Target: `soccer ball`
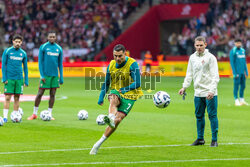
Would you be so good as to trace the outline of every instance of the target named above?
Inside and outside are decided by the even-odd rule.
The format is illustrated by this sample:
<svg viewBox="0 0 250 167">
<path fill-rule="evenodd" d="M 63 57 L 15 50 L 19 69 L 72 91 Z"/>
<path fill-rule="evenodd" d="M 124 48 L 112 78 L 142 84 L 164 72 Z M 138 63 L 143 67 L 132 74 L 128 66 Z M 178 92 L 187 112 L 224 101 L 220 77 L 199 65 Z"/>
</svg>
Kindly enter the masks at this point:
<svg viewBox="0 0 250 167">
<path fill-rule="evenodd" d="M 40 118 L 44 121 L 50 121 L 52 117 L 50 112 L 47 110 L 43 110 L 40 114 Z"/>
<path fill-rule="evenodd" d="M 160 108 L 164 108 L 168 106 L 169 105 L 171 100 L 169 94 L 163 91 L 159 91 L 154 95 L 153 100 L 153 101 L 156 106 L 156 107 Z"/>
<path fill-rule="evenodd" d="M 99 125 L 105 125 L 104 119 L 105 115 L 101 114 L 99 115 L 98 115 L 96 119 L 96 123 Z"/>
<path fill-rule="evenodd" d="M 22 121 L 22 117 L 20 113 L 18 112 L 12 112 L 10 116 L 11 119 L 13 123 L 20 123 Z"/>
<path fill-rule="evenodd" d="M 18 111 L 21 115 L 22 117 L 23 115 L 23 109 L 19 107 Z"/>
<path fill-rule="evenodd" d="M 78 119 L 80 120 L 84 120 L 88 119 L 88 112 L 85 110 L 80 110 L 78 113 Z"/>
<path fill-rule="evenodd" d="M 2 117 L 0 117 L 0 126 L 3 126 L 4 125 L 4 121 Z"/>
</svg>

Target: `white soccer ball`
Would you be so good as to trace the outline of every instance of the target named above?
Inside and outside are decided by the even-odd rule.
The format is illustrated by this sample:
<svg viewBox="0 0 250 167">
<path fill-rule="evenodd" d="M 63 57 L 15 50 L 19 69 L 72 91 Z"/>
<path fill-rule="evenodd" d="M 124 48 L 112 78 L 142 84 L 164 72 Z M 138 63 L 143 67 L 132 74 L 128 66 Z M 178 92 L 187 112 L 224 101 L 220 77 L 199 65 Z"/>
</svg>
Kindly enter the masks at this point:
<svg viewBox="0 0 250 167">
<path fill-rule="evenodd" d="M 84 120 L 88 119 L 88 112 L 85 110 L 80 110 L 78 113 L 78 119 L 80 120 Z"/>
<path fill-rule="evenodd" d="M 99 115 L 98 115 L 96 119 L 96 123 L 99 125 L 105 125 L 104 119 L 105 115 L 101 114 Z"/>
<path fill-rule="evenodd" d="M 22 117 L 20 113 L 18 112 L 12 112 L 10 116 L 11 119 L 13 123 L 20 123 L 22 121 Z"/>
<path fill-rule="evenodd" d="M 0 126 L 3 126 L 4 125 L 4 121 L 2 117 L 0 117 Z"/>
<path fill-rule="evenodd" d="M 40 118 L 44 121 L 50 121 L 52 117 L 50 112 L 47 110 L 43 110 L 40 114 Z"/>
<path fill-rule="evenodd" d="M 19 107 L 18 111 L 21 115 L 22 117 L 23 115 L 23 109 Z"/>
<path fill-rule="evenodd" d="M 169 105 L 171 100 L 169 94 L 163 91 L 159 91 L 154 95 L 153 100 L 153 101 L 156 106 L 156 107 L 160 108 L 164 108 L 168 106 Z"/>
</svg>

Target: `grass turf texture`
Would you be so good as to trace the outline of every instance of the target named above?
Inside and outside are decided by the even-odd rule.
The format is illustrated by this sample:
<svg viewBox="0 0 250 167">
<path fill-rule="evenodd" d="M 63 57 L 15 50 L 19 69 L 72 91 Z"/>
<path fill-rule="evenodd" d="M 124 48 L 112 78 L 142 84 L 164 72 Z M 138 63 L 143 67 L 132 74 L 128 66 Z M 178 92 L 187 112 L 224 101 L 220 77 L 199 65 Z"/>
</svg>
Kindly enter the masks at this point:
<svg viewBox="0 0 250 167">
<path fill-rule="evenodd" d="M 84 78 L 65 78 L 65 83 L 57 92 L 56 97 L 68 96 L 66 100 L 56 100 L 53 115 L 56 121 L 45 122 L 40 119 L 31 121 L 26 118 L 32 114 L 34 102 L 22 102 L 21 106 L 24 112 L 23 123 L 12 123 L 9 118 L 9 122 L 0 128 L 0 166 L 5 165 L 40 164 L 51 164 L 69 166 L 75 165 L 86 166 L 147 166 L 186 166 L 190 167 L 195 166 L 246 166 L 250 164 L 250 144 L 224 145 L 220 143 L 250 143 L 250 106 L 235 107 L 233 97 L 233 80 L 229 78 L 221 78 L 219 85 L 218 108 L 219 127 L 218 148 L 210 148 L 209 145 L 194 147 L 185 145 L 190 144 L 196 139 L 196 125 L 194 113 L 193 94 L 193 89 L 191 86 L 187 91 L 187 96 L 185 102 L 178 93 L 184 78 L 169 77 L 167 78 L 162 78 L 161 83 L 156 85 L 156 90 L 146 94 L 153 94 L 160 90 L 168 92 L 171 97 L 171 104 L 165 109 L 158 109 L 153 104 L 152 99 L 141 99 L 136 102 L 130 113 L 127 117 L 119 126 L 117 130 L 102 146 L 97 155 L 89 155 L 90 149 L 93 145 L 102 135 L 107 126 L 98 126 L 95 121 L 98 114 L 107 114 L 109 104 L 106 98 L 103 106 L 97 106 L 99 91 L 84 91 Z M 38 90 L 39 79 L 30 79 L 30 86 L 24 89 L 24 94 L 36 94 Z M 205 136 L 206 144 L 210 144 L 211 138 L 210 124 L 206 112 L 206 121 Z M 79 121 L 76 115 L 80 109 L 88 110 L 89 116 L 88 120 Z M 250 103 L 250 93 L 249 89 L 250 81 L 248 78 L 246 86 L 245 97 L 246 101 Z M 143 146 L 146 145 L 182 145 L 169 147 L 162 146 L 154 147 L 143 147 L 121 148 L 124 146 Z M 135 164 L 95 164 L 96 162 L 138 162 Z M 48 107 L 48 101 L 42 101 L 39 109 L 39 113 Z M 48 152 L 18 152 L 24 151 L 55 150 L 56 149 L 67 149 L 67 150 Z M 196 159 L 218 159 L 210 161 L 192 161 Z M 244 160 L 234 160 L 234 158 L 249 158 Z M 9 113 L 13 111 L 13 102 L 11 106 Z M 153 162 L 143 162 L 137 163 L 140 161 L 155 161 Z M 106 147 L 117 147 L 119 148 L 103 148 Z M 90 162 L 94 162 L 94 164 L 86 164 Z"/>
</svg>

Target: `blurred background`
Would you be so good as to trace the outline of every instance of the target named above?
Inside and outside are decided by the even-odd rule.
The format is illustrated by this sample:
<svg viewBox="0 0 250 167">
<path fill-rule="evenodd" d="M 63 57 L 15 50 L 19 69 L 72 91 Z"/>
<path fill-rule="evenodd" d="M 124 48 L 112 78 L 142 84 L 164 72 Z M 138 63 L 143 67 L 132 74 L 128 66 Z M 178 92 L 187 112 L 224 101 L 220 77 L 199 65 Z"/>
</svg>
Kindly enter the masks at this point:
<svg viewBox="0 0 250 167">
<path fill-rule="evenodd" d="M 40 45 L 47 40 L 46 34 L 49 30 L 53 30 L 57 32 L 57 43 L 62 46 L 64 53 L 64 62 L 67 63 L 78 63 L 78 66 L 106 66 L 109 61 L 113 58 L 112 51 L 115 44 L 122 43 L 127 49 L 127 55 L 137 59 L 143 69 L 145 64 L 145 57 L 151 56 L 152 62 L 150 62 L 151 70 L 158 70 L 162 68 L 169 72 L 173 72 L 178 76 L 178 70 L 185 70 L 186 64 L 179 67 L 164 67 L 164 63 L 173 61 L 176 62 L 187 61 L 189 56 L 194 52 L 193 43 L 194 38 L 198 35 L 206 37 L 208 45 L 208 49 L 216 56 L 219 61 L 228 61 L 229 53 L 230 49 L 234 46 L 234 38 L 241 38 L 243 42 L 243 46 L 246 50 L 248 56 L 250 53 L 250 31 L 249 27 L 250 19 L 250 1 L 246 0 L 237 1 L 235 0 L 41 0 L 37 1 L 33 0 L 0 0 L 0 50 L 2 54 L 4 49 L 12 45 L 11 38 L 15 33 L 23 35 L 24 39 L 22 48 L 27 52 L 29 62 L 38 62 L 38 52 Z M 220 69 L 221 75 L 230 76 L 230 65 L 218 65 L 224 69 Z M 71 65 L 65 64 L 66 67 Z"/>
</svg>

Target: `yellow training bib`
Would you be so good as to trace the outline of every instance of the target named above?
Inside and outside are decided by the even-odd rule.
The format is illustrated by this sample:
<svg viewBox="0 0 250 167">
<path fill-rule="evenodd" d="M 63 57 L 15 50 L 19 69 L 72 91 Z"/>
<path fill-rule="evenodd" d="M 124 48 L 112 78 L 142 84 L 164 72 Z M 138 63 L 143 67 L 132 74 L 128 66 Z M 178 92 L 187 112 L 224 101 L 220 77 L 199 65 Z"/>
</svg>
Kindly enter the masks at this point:
<svg viewBox="0 0 250 167">
<path fill-rule="evenodd" d="M 116 89 L 118 92 L 120 88 L 126 87 L 133 83 L 134 81 L 130 75 L 130 66 L 135 62 L 137 62 L 132 58 L 128 57 L 128 59 L 126 63 L 123 67 L 119 68 L 116 68 L 116 61 L 114 60 L 111 61 L 109 66 L 109 70 L 111 79 L 111 89 Z M 140 86 L 139 88 L 132 90 L 129 91 L 124 94 L 121 94 L 122 97 L 126 99 L 135 100 L 136 100 L 140 97 L 143 96 L 143 93 Z"/>
</svg>

